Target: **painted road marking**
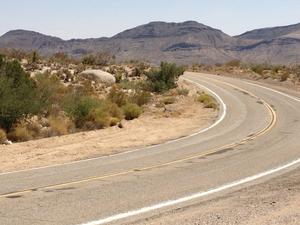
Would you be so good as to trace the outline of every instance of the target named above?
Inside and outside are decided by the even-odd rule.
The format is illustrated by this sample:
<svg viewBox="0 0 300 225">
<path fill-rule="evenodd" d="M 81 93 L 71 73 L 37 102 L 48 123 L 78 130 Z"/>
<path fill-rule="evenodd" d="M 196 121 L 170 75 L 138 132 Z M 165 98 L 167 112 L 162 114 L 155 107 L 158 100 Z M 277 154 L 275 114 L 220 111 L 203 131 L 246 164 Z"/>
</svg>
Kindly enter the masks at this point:
<svg viewBox="0 0 300 225">
<path fill-rule="evenodd" d="M 21 194 L 28 193 L 39 190 L 44 190 L 63 187 L 78 184 L 109 178 L 135 173 L 137 171 L 145 171 L 149 170 L 163 167 L 178 163 L 184 162 L 193 159 L 206 156 L 223 150 L 223 149 L 236 147 L 260 136 L 272 129 L 276 122 L 276 114 L 270 105 L 263 100 L 261 100 L 270 113 L 271 120 L 269 124 L 263 129 L 259 131 L 250 137 L 245 138 L 239 142 L 230 144 L 214 149 L 209 150 L 205 152 L 199 154 L 188 156 L 187 157 L 172 161 L 166 163 L 158 164 L 152 166 L 140 168 L 135 168 L 117 173 L 104 175 L 105 176 L 97 176 L 89 177 L 80 180 L 62 183 L 52 185 L 36 187 L 20 191 L 13 192 L 2 194 L 1 193 L 0 198 L 12 196 Z M 250 95 L 258 99 L 258 97 L 251 93 L 243 89 L 233 85 L 228 84 L 230 86 L 241 91 L 247 92 Z"/>
<path fill-rule="evenodd" d="M 102 156 L 98 157 L 75 161 L 71 162 L 64 163 L 38 167 L 34 168 L 15 171 L 10 172 L 6 172 L 0 173 L 0 176 L 24 172 L 37 170 L 41 169 L 52 168 L 56 167 L 69 165 L 81 163 L 91 161 L 97 160 L 105 158 L 118 156 L 135 152 L 149 149 L 167 144 L 176 142 L 185 139 L 201 134 L 215 127 L 223 121 L 226 116 L 227 112 L 227 107 L 226 105 L 220 96 L 210 89 L 189 79 L 185 78 L 183 79 L 185 79 L 199 87 L 205 90 L 213 95 L 221 105 L 221 112 L 222 112 L 219 116 L 218 120 L 208 127 L 200 130 L 190 135 L 173 140 L 167 141 L 163 143 L 149 146 L 132 150 L 118 153 L 106 156 Z"/>
<path fill-rule="evenodd" d="M 105 224 L 119 220 L 124 219 L 142 214 L 156 210 L 172 206 L 189 201 L 220 192 L 229 189 L 245 184 L 270 175 L 281 171 L 288 168 L 296 165 L 300 163 L 300 159 L 296 160 L 284 165 L 255 175 L 223 185 L 216 188 L 207 190 L 207 191 L 195 193 L 181 198 L 176 199 L 163 202 L 153 205 L 134 210 L 114 215 L 108 217 L 93 221 L 85 223 L 79 225 L 98 225 Z"/>
</svg>

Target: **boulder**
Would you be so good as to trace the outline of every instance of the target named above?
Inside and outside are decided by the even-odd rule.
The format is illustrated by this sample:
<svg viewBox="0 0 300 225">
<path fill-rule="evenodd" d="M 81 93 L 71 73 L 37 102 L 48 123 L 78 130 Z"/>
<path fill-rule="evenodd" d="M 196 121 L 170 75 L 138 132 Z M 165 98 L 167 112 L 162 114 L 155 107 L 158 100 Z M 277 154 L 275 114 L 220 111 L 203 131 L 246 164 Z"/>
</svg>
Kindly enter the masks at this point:
<svg viewBox="0 0 300 225">
<path fill-rule="evenodd" d="M 89 79 L 91 79 L 97 82 L 102 83 L 109 85 L 111 85 L 115 83 L 116 81 L 115 77 L 111 74 L 107 72 L 101 70 L 97 70 L 89 69 L 84 71 L 79 75 L 81 75 Z"/>
</svg>

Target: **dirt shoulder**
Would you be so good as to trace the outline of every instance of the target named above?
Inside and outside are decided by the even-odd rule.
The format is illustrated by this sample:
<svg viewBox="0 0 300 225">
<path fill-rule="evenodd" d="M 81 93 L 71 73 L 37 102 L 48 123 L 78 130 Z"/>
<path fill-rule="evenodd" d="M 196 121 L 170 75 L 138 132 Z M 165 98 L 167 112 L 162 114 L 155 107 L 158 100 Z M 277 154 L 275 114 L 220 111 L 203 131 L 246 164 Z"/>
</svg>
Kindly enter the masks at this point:
<svg viewBox="0 0 300 225">
<path fill-rule="evenodd" d="M 180 97 L 175 103 L 160 108 L 153 106 L 149 106 L 149 108 L 140 118 L 130 121 L 123 121 L 123 128 L 113 127 L 101 130 L 79 133 L 58 137 L 54 137 L 14 144 L 7 146 L 0 146 L 0 151 L 1 155 L 0 162 L 0 172 L 11 171 L 49 165 L 53 164 L 70 162 L 78 160 L 113 154 L 126 151 L 130 149 L 143 147 L 160 143 L 191 134 L 212 124 L 217 117 L 218 111 L 212 109 L 204 108 L 201 103 L 196 102 L 193 95 L 198 89 L 193 85 L 181 80 L 180 85 L 191 90 L 188 97 Z"/>
<path fill-rule="evenodd" d="M 188 225 L 213 225 L 217 224 L 228 225 L 236 224 L 245 225 L 299 225 L 300 217 L 300 168 L 270 180 L 262 184 L 258 184 L 238 191 L 233 192 L 222 197 L 185 208 L 181 208 L 161 215 L 157 217 L 149 218 L 145 221 L 141 221 L 135 224 L 141 224 L 154 225 L 158 224 L 162 225 L 166 224 L 179 225 L 183 224 Z"/>
</svg>

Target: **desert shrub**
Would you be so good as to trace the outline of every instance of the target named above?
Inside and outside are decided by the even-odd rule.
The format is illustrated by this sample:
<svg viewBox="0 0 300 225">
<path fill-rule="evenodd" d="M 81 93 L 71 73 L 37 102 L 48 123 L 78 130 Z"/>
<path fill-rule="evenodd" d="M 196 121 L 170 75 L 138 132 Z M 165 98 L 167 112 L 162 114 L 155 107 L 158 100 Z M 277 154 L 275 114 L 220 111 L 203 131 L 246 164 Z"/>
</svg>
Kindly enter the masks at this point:
<svg viewBox="0 0 300 225">
<path fill-rule="evenodd" d="M 106 66 L 112 61 L 114 57 L 112 56 L 107 52 L 99 52 L 93 55 L 88 55 L 82 58 L 82 63 L 85 65 L 93 65 Z"/>
<path fill-rule="evenodd" d="M 115 85 L 116 86 L 113 86 L 110 90 L 109 95 L 108 93 L 108 98 L 111 102 L 116 104 L 120 107 L 124 105 L 128 102 L 128 95 L 120 88 Z"/>
<path fill-rule="evenodd" d="M 285 71 L 282 75 L 281 73 L 280 80 L 282 82 L 283 82 L 287 80 L 289 78 L 290 74 L 288 71 Z"/>
<path fill-rule="evenodd" d="M 69 55 L 63 52 L 58 52 L 56 53 L 55 53 L 51 56 L 49 60 L 50 62 L 54 62 L 62 64 L 64 64 L 77 63 L 75 59 L 69 57 Z"/>
<path fill-rule="evenodd" d="M 116 82 L 116 83 L 120 83 L 122 80 L 122 73 L 118 72 L 113 76 L 115 76 Z"/>
<path fill-rule="evenodd" d="M 62 105 L 64 97 L 68 94 L 69 90 L 68 88 L 64 86 L 56 76 L 51 76 L 48 74 L 38 74 L 36 75 L 37 87 L 37 91 L 38 99 L 39 97 L 41 103 L 41 107 L 45 110 L 51 110 L 53 104 L 58 105 Z"/>
<path fill-rule="evenodd" d="M 134 77 L 140 77 L 142 74 L 142 72 L 140 68 L 136 67 L 135 67 L 132 72 L 131 76 Z"/>
<path fill-rule="evenodd" d="M 7 139 L 6 132 L 2 129 L 0 127 L 0 144 L 3 144 Z"/>
<path fill-rule="evenodd" d="M 123 111 L 116 104 L 109 101 L 101 100 L 103 101 L 99 101 L 98 105 L 93 109 L 90 112 L 87 120 L 87 124 L 86 125 L 90 126 L 85 128 L 94 129 L 99 129 L 115 125 L 123 119 Z"/>
<path fill-rule="evenodd" d="M 19 141 L 23 142 L 24 141 L 28 141 L 33 139 L 36 133 L 28 128 L 28 124 L 23 120 L 22 120 L 18 122 L 8 134 L 8 138 L 13 141 Z"/>
<path fill-rule="evenodd" d="M 110 126 L 116 126 L 118 123 L 119 125 L 120 119 L 118 118 L 113 117 L 111 118 L 110 119 Z"/>
<path fill-rule="evenodd" d="M 37 51 L 36 52 L 35 50 L 31 52 L 30 57 L 30 63 L 33 64 L 38 62 L 41 57 L 40 56 Z"/>
<path fill-rule="evenodd" d="M 51 116 L 48 118 L 49 124 L 53 133 L 53 135 L 65 135 L 71 133 L 74 129 L 75 125 L 74 124 L 68 117 L 62 116 Z"/>
<path fill-rule="evenodd" d="M 88 56 L 84 56 L 82 59 L 82 64 L 87 65 L 94 65 L 96 61 L 95 57 L 92 55 L 86 55 Z"/>
<path fill-rule="evenodd" d="M 80 93 L 73 93 L 66 98 L 64 104 L 64 109 L 68 117 L 72 119 L 75 123 L 76 127 L 81 128 L 84 124 L 89 118 L 90 112 L 98 106 L 99 102 L 98 100 L 88 96 L 81 96 Z"/>
<path fill-rule="evenodd" d="M 123 113 L 122 109 L 120 107 L 119 108 L 117 104 L 113 103 L 112 102 L 109 106 L 109 113 L 112 118 L 115 118 L 119 120 L 120 121 L 122 120 L 124 116 Z"/>
<path fill-rule="evenodd" d="M 152 69 L 150 72 L 146 73 L 146 75 L 148 83 L 148 87 L 151 91 L 158 92 L 163 92 L 176 87 L 176 82 L 179 76 L 183 74 L 185 68 L 176 66 L 176 64 L 173 64 L 162 62 L 159 69 Z"/>
<path fill-rule="evenodd" d="M 263 66 L 259 64 L 254 64 L 256 65 L 252 65 L 251 68 L 252 71 L 260 75 L 262 75 L 264 70 L 264 67 Z"/>
<path fill-rule="evenodd" d="M 90 128 L 94 129 L 99 129 L 107 127 L 110 125 L 110 119 L 111 119 L 107 108 L 105 107 L 107 106 L 103 106 L 96 108 L 91 111 L 89 115 L 89 118 L 88 122 L 93 122 L 93 127 Z"/>
<path fill-rule="evenodd" d="M 41 109 L 42 106 L 41 101 L 38 97 L 36 85 L 35 83 L 23 69 L 17 61 L 11 61 L 13 62 L 5 61 L 2 57 L 0 64 L 0 126 L 8 131 L 9 131 L 13 124 L 19 119 L 30 114 L 38 113 Z"/>
<path fill-rule="evenodd" d="M 164 97 L 162 100 L 162 102 L 164 105 L 173 104 L 176 102 L 176 98 L 171 96 L 167 96 L 169 97 Z"/>
<path fill-rule="evenodd" d="M 250 65 L 250 69 L 254 72 L 260 75 L 263 75 L 263 72 L 266 70 L 272 70 L 273 67 L 270 65 L 266 63 L 262 64 L 254 64 Z"/>
<path fill-rule="evenodd" d="M 228 62 L 225 64 L 226 66 L 235 67 L 239 67 L 241 63 L 240 60 L 236 59 L 232 60 Z"/>
<path fill-rule="evenodd" d="M 217 109 L 217 104 L 212 96 L 209 95 L 205 93 L 201 93 L 197 98 L 197 101 L 203 103 L 205 108 L 210 108 Z"/>
<path fill-rule="evenodd" d="M 185 88 L 179 88 L 176 90 L 178 95 L 188 96 L 187 95 L 189 94 L 189 90 Z"/>
<path fill-rule="evenodd" d="M 128 80 L 129 79 L 125 79 L 123 80 L 119 83 L 119 87 L 123 89 L 129 90 L 129 89 L 133 90 L 137 89 L 137 82 Z"/>
<path fill-rule="evenodd" d="M 131 99 L 131 102 L 135 103 L 140 106 L 142 106 L 148 103 L 151 99 L 151 94 L 149 92 L 140 90 L 135 92 Z"/>
<path fill-rule="evenodd" d="M 273 65 L 271 69 L 274 74 L 278 73 L 279 71 L 283 69 L 283 66 L 277 65 L 274 66 Z"/>
<path fill-rule="evenodd" d="M 141 107 L 134 103 L 128 103 L 122 107 L 125 117 L 126 120 L 131 120 L 137 118 L 141 115 L 143 111 Z"/>
</svg>

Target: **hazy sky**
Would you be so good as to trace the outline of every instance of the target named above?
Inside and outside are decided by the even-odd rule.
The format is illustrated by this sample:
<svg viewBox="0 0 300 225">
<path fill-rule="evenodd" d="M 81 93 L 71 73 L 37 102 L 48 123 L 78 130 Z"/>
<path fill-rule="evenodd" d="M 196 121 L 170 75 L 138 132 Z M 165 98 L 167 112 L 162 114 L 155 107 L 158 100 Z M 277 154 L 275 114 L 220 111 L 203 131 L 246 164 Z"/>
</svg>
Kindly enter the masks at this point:
<svg viewBox="0 0 300 225">
<path fill-rule="evenodd" d="M 271 26 L 286 25 L 296 23 L 300 23 L 300 0 L 46 0 L 0 0 L 0 36 L 11 29 L 25 29 L 32 30 L 60 37 L 64 39 L 111 36 L 119 32 L 132 27 L 154 21 L 180 22 L 188 20 L 194 20 L 222 30 L 226 33 L 233 35 L 239 34 L 252 29 Z"/>
</svg>

